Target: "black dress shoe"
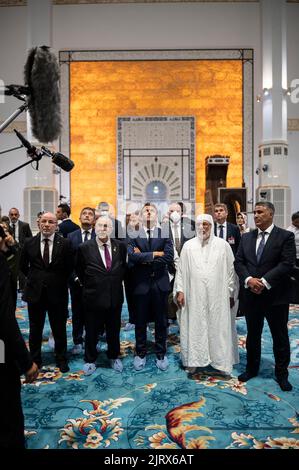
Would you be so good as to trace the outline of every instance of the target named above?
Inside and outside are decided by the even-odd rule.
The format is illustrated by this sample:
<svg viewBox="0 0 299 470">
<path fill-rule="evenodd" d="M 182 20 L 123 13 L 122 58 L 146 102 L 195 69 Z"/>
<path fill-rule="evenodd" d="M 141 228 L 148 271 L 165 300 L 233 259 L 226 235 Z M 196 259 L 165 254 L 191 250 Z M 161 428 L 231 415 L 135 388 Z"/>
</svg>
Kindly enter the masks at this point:
<svg viewBox="0 0 299 470">
<path fill-rule="evenodd" d="M 276 379 L 282 391 L 291 391 L 293 387 L 287 379 L 288 378 L 282 378 L 278 379 L 278 378 Z"/>
<path fill-rule="evenodd" d="M 242 382 L 246 382 L 252 378 L 257 376 L 258 375 L 253 373 L 246 371 L 245 372 L 241 374 L 238 376 L 238 380 Z"/>
<path fill-rule="evenodd" d="M 65 373 L 69 371 L 70 369 L 67 362 L 66 361 L 62 361 L 64 362 L 57 363 L 57 367 L 59 368 L 62 373 Z"/>
</svg>

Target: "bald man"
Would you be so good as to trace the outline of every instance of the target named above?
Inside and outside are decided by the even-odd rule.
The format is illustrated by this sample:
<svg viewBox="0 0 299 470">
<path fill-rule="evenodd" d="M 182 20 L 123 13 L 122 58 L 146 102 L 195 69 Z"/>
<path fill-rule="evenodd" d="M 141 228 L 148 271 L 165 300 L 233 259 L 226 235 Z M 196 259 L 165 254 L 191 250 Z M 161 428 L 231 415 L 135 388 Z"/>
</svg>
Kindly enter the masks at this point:
<svg viewBox="0 0 299 470">
<path fill-rule="evenodd" d="M 40 368 L 42 364 L 41 349 L 43 331 L 46 313 L 47 311 L 55 343 L 56 366 L 60 368 L 61 372 L 67 372 L 69 368 L 67 362 L 66 316 L 68 297 L 68 278 L 73 268 L 73 259 L 70 241 L 55 233 L 57 228 L 57 219 L 55 214 L 48 212 L 41 215 L 40 222 L 40 233 L 34 237 L 26 240 L 21 253 L 20 268 L 27 278 L 27 282 L 23 298 L 28 304 L 29 322 L 30 326 L 29 341 L 30 352 L 33 360 Z"/>
</svg>

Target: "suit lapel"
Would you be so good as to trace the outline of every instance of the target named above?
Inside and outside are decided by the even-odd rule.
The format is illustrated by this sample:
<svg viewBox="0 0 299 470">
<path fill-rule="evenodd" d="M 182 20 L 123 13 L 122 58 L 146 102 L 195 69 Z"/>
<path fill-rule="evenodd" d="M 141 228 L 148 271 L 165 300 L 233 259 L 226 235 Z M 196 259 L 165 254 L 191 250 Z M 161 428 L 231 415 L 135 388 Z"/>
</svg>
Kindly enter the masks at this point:
<svg viewBox="0 0 299 470">
<path fill-rule="evenodd" d="M 93 243 L 92 243 L 90 248 L 91 248 L 94 254 L 96 259 L 97 259 L 98 265 L 102 267 L 102 269 L 106 270 L 106 266 L 105 266 L 100 253 L 100 249 L 96 240 L 97 239 L 93 239 Z"/>
<path fill-rule="evenodd" d="M 228 240 L 231 236 L 232 234 L 231 232 L 231 228 L 230 223 L 227 222 L 226 225 L 227 230 L 226 231 L 226 241 L 228 241 Z"/>
<path fill-rule="evenodd" d="M 50 264 L 54 263 L 57 256 L 60 252 L 62 248 L 63 243 L 63 239 L 60 235 L 56 234 L 55 234 L 53 242 L 53 248 L 51 262 Z"/>
<path fill-rule="evenodd" d="M 269 235 L 263 250 L 260 261 L 266 256 L 269 251 L 271 251 L 271 247 L 275 241 L 277 230 L 275 226 L 274 226 L 270 234 Z"/>
<path fill-rule="evenodd" d="M 32 238 L 34 244 L 33 246 L 34 252 L 34 256 L 39 259 L 42 264 L 43 262 L 43 260 L 41 252 L 41 236 L 39 232 L 33 239 Z"/>
<path fill-rule="evenodd" d="M 251 243 L 250 249 L 250 253 L 252 253 L 255 261 L 255 263 L 257 263 L 256 250 L 256 245 L 258 233 L 258 230 L 256 229 L 251 232 L 251 234 L 252 234 L 250 243 Z"/>
<path fill-rule="evenodd" d="M 111 240 L 111 244 L 112 262 L 111 268 L 112 270 L 114 266 L 118 256 L 119 252 L 119 246 L 116 244 L 114 240 Z"/>
</svg>

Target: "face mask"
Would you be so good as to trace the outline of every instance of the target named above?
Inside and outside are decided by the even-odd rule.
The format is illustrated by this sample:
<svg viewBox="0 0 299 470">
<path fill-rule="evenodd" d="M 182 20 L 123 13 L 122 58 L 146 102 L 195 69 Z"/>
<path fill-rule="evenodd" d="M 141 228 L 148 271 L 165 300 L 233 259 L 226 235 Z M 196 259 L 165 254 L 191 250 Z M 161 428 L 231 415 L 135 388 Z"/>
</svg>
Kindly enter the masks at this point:
<svg viewBox="0 0 299 470">
<path fill-rule="evenodd" d="M 101 210 L 100 214 L 102 215 L 100 216 L 107 216 L 108 215 L 108 211 L 106 210 Z"/>
<path fill-rule="evenodd" d="M 174 223 L 178 223 L 179 222 L 181 218 L 180 214 L 176 211 L 175 211 L 170 214 L 170 218 Z"/>
</svg>

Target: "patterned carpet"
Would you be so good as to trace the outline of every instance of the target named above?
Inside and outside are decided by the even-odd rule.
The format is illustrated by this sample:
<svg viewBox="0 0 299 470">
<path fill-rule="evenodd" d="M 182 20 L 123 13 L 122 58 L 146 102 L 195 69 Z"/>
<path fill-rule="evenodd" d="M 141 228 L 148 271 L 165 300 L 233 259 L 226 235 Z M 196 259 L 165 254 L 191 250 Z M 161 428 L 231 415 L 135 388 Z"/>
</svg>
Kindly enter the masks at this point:
<svg viewBox="0 0 299 470">
<path fill-rule="evenodd" d="M 239 338 L 240 364 L 234 368 L 232 378 L 225 379 L 208 370 L 190 376 L 183 370 L 180 363 L 178 327 L 171 324 L 168 339 L 168 355 L 171 367 L 165 372 L 158 370 L 154 361 L 154 354 L 149 353 L 144 371 L 137 372 L 133 369 L 134 331 L 121 331 L 121 343 L 124 371 L 120 374 L 110 369 L 103 342 L 98 358 L 96 374 L 88 377 L 83 376 L 83 355 L 70 357 L 70 373 L 62 374 L 55 368 L 54 356 L 46 341 L 43 345 L 44 366 L 36 382 L 31 385 L 23 385 L 22 396 L 25 419 L 27 449 L 36 449 L 221 449 L 299 449 L 299 417 L 298 413 L 299 369 L 299 309 L 291 305 L 290 312 L 289 329 L 292 353 L 289 371 L 293 392 L 282 392 L 274 379 L 274 366 L 272 352 L 272 344 L 267 323 L 264 328 L 261 370 L 259 376 L 244 384 L 238 382 L 237 375 L 244 370 L 246 329 L 244 317 L 237 320 Z M 18 307 L 17 316 L 22 333 L 28 339 L 27 308 Z M 68 349 L 72 348 L 71 331 L 71 321 L 68 321 Z M 150 352 L 154 330 L 150 329 L 148 336 Z M 127 317 L 127 309 L 124 305 L 122 319 L 123 326 Z M 48 323 L 44 331 L 45 339 L 49 333 Z"/>
</svg>

